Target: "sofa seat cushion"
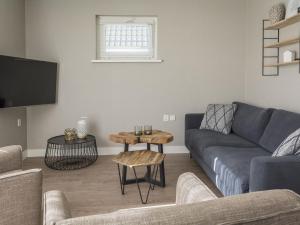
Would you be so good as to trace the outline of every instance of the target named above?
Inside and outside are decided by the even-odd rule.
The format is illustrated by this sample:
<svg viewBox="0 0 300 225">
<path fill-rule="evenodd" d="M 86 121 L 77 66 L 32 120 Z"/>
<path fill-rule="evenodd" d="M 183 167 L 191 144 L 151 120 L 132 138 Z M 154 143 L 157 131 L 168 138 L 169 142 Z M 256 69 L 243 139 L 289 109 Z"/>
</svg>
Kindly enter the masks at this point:
<svg viewBox="0 0 300 225">
<path fill-rule="evenodd" d="M 284 140 L 291 134 L 299 128 L 300 128 L 300 114 L 290 112 L 282 110 L 275 110 L 272 115 L 270 121 L 267 126 L 265 130 L 263 135 L 260 140 L 260 145 L 269 151 L 273 153 Z"/>
<path fill-rule="evenodd" d="M 271 156 L 271 154 L 263 149 L 258 147 L 254 148 L 241 148 L 233 147 L 215 146 L 206 148 L 203 152 L 203 160 L 216 174 L 216 178 L 214 181 L 217 186 L 222 192 L 225 196 L 239 194 L 244 193 L 249 191 L 250 165 L 252 158 L 260 156 Z"/>
<path fill-rule="evenodd" d="M 258 144 L 261 137 L 269 121 L 273 111 L 273 109 L 267 109 L 254 106 L 238 102 L 236 102 L 238 108 L 237 109 L 233 123 L 232 128 L 233 132 L 242 137 L 253 142 Z"/>
<path fill-rule="evenodd" d="M 225 135 L 220 133 L 208 130 L 193 129 L 191 130 L 187 130 L 186 133 L 186 143 L 189 148 L 192 152 L 192 154 L 196 154 L 203 158 L 202 153 L 204 149 L 210 146 L 225 146 L 246 147 L 257 147 L 255 144 L 240 137 L 234 134 Z"/>
</svg>

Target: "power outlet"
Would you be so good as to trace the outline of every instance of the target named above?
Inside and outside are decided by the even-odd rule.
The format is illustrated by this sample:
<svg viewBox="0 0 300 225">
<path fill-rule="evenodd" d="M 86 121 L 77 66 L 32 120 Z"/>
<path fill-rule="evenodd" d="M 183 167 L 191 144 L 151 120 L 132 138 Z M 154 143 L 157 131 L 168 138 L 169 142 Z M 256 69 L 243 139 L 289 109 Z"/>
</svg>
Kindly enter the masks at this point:
<svg viewBox="0 0 300 225">
<path fill-rule="evenodd" d="M 169 115 L 168 114 L 164 114 L 163 117 L 163 122 L 168 122 L 169 120 Z"/>
<path fill-rule="evenodd" d="M 21 127 L 22 125 L 22 120 L 21 119 L 17 119 L 17 127 Z"/>
<path fill-rule="evenodd" d="M 176 121 L 176 116 L 177 115 L 173 114 L 169 116 L 170 121 Z"/>
</svg>

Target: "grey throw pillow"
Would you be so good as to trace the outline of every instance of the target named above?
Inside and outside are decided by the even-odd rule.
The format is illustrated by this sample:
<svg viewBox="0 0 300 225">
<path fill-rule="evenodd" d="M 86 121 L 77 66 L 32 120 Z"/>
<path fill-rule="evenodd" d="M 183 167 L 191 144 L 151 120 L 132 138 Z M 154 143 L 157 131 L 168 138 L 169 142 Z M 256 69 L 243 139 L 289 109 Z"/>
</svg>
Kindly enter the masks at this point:
<svg viewBox="0 0 300 225">
<path fill-rule="evenodd" d="M 211 104 L 209 105 L 208 105 L 207 109 L 201 124 L 200 129 L 206 129 L 211 130 L 225 134 L 229 134 L 231 131 L 232 124 L 233 122 L 234 114 L 237 108 L 237 104 Z"/>
<path fill-rule="evenodd" d="M 272 155 L 274 157 L 284 156 L 293 155 L 300 155 L 300 128 L 298 129 L 287 137 L 279 146 Z"/>
</svg>

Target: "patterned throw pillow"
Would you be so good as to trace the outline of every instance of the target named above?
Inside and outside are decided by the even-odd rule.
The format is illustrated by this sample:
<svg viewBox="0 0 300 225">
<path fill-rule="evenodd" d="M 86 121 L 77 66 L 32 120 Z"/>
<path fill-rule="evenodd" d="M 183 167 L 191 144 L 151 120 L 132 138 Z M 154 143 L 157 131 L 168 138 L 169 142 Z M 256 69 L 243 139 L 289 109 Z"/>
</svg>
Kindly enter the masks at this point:
<svg viewBox="0 0 300 225">
<path fill-rule="evenodd" d="M 287 137 L 279 146 L 272 155 L 274 157 L 284 156 L 293 155 L 300 155 L 300 128 L 298 129 Z"/>
<path fill-rule="evenodd" d="M 212 104 L 208 105 L 207 110 L 204 116 L 203 120 L 201 124 L 200 129 L 206 129 L 211 130 L 225 134 L 229 134 L 231 131 L 232 124 L 234 116 L 234 114 L 237 108 L 236 104 Z"/>
</svg>

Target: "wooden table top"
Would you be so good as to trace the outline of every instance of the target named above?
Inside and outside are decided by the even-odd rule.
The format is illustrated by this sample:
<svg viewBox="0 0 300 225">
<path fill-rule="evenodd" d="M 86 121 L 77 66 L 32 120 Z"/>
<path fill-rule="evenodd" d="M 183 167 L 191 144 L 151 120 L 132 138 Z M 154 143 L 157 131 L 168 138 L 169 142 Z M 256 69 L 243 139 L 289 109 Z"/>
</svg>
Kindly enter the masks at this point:
<svg viewBox="0 0 300 225">
<path fill-rule="evenodd" d="M 132 145 L 140 143 L 159 144 L 165 144 L 169 143 L 174 140 L 172 139 L 174 138 L 172 134 L 170 133 L 158 130 L 153 130 L 151 135 L 145 135 L 137 136 L 133 133 L 135 132 L 122 132 L 115 134 L 111 134 L 109 137 L 109 139 L 113 142 L 123 144 L 132 144 Z"/>
<path fill-rule="evenodd" d="M 138 151 L 134 151 L 122 152 L 120 153 L 112 159 L 114 162 L 122 165 L 130 167 L 130 168 L 135 167 L 145 166 L 158 165 L 162 163 L 165 157 L 165 154 L 160 153 L 149 150 L 140 150 Z"/>
</svg>

